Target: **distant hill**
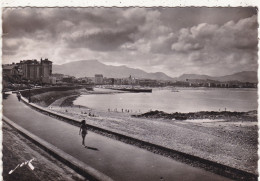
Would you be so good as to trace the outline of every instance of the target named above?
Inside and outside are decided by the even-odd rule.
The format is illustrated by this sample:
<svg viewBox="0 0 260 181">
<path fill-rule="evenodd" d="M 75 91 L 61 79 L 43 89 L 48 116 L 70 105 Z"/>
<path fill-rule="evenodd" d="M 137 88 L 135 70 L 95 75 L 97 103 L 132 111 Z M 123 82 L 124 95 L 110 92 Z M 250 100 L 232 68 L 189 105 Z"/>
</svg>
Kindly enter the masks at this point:
<svg viewBox="0 0 260 181">
<path fill-rule="evenodd" d="M 186 81 L 188 79 L 196 79 L 201 80 L 212 79 L 212 77 L 207 75 L 193 74 L 184 74 L 180 76 L 175 78 L 175 80 L 182 81 Z"/>
<path fill-rule="evenodd" d="M 242 71 L 244 72 L 240 72 L 229 75 L 216 77 L 206 75 L 192 74 L 184 74 L 178 77 L 174 78 L 174 80 L 179 81 L 185 81 L 188 79 L 207 80 L 205 79 L 220 81 L 224 82 L 225 81 L 235 81 L 246 82 L 250 82 L 254 83 L 258 82 L 257 73 L 258 72 L 252 71 Z"/>
<path fill-rule="evenodd" d="M 53 65 L 53 73 L 59 73 L 73 76 L 78 77 L 94 77 L 95 74 L 103 74 L 104 77 L 115 78 L 122 78 L 129 77 L 130 75 L 136 78 L 152 79 L 159 80 L 169 80 L 182 81 L 186 81 L 186 79 L 207 80 L 207 79 L 211 80 L 220 81 L 232 81 L 251 82 L 255 83 L 258 82 L 257 76 L 257 72 L 253 71 L 246 71 L 235 73 L 230 75 L 220 76 L 218 77 L 205 75 L 195 74 L 184 74 L 178 77 L 173 78 L 161 72 L 152 73 L 148 73 L 142 70 L 138 69 L 130 68 L 126 66 L 117 66 L 107 65 L 102 63 L 97 60 L 82 60 L 59 65 Z"/>
<path fill-rule="evenodd" d="M 229 75 L 218 77 L 218 80 L 221 81 L 237 80 L 243 82 L 254 82 L 254 83 L 258 82 L 257 72 L 253 71 L 242 71 L 244 72 L 240 72 L 230 75 Z"/>
<path fill-rule="evenodd" d="M 168 76 L 165 74 L 161 72 L 152 73 L 148 73 L 142 70 L 138 69 L 130 68 L 126 66 L 116 66 L 106 65 L 96 60 L 84 60 L 80 61 L 72 62 L 60 65 L 53 65 L 53 73 L 59 73 L 73 76 L 78 77 L 94 77 L 95 74 L 103 74 L 104 77 L 115 78 L 122 78 L 131 76 L 137 78 L 151 79 L 160 80 L 173 80 L 173 78 Z"/>
</svg>

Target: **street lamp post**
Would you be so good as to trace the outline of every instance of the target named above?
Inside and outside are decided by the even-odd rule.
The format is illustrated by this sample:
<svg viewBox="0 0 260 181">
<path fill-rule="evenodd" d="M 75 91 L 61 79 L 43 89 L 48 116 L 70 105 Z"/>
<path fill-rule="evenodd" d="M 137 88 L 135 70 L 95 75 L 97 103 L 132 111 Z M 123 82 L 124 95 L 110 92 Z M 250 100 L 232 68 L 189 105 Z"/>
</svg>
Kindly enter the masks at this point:
<svg viewBox="0 0 260 181">
<path fill-rule="evenodd" d="M 30 104 L 31 102 L 31 90 L 29 86 L 29 100 L 28 98 L 29 102 Z"/>
<path fill-rule="evenodd" d="M 43 76 L 41 74 L 41 88 L 43 85 Z"/>
</svg>

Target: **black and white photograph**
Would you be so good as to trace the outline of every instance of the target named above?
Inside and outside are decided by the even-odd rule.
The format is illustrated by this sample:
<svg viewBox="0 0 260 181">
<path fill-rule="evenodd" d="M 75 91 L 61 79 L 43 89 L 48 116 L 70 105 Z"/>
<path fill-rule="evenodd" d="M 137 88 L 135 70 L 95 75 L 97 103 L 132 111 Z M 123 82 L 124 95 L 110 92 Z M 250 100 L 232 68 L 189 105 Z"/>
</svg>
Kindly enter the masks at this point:
<svg viewBox="0 0 260 181">
<path fill-rule="evenodd" d="M 137 7 L 2 7 L 2 180 L 7 181 L 87 181 L 91 180 L 112 181 L 204 181 L 258 180 L 258 17 L 258 8 L 253 6 L 243 7 Z"/>
</svg>

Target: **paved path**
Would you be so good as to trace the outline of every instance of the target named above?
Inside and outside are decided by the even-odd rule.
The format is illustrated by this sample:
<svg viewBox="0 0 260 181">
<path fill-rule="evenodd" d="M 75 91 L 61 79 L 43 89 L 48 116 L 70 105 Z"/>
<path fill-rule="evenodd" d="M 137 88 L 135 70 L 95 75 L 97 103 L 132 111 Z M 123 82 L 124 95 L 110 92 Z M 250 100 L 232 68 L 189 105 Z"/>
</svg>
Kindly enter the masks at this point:
<svg viewBox="0 0 260 181">
<path fill-rule="evenodd" d="M 79 132 L 79 128 L 64 122 L 40 113 L 32 109 L 23 103 L 18 101 L 15 95 L 9 95 L 7 99 L 3 99 L 3 112 L 5 116 L 32 133 L 57 147 L 72 156 L 105 174 L 115 180 L 122 181 L 135 181 L 172 180 L 180 180 L 184 181 L 189 180 L 200 180 L 198 181 L 209 180 L 224 181 L 229 179 L 206 171 L 202 169 L 192 167 L 186 164 L 181 163 L 169 158 L 164 157 L 139 148 L 134 146 L 123 143 L 91 132 L 90 131 L 86 138 L 86 144 L 89 148 L 84 148 L 81 144 L 81 138 L 78 133 Z"/>
</svg>

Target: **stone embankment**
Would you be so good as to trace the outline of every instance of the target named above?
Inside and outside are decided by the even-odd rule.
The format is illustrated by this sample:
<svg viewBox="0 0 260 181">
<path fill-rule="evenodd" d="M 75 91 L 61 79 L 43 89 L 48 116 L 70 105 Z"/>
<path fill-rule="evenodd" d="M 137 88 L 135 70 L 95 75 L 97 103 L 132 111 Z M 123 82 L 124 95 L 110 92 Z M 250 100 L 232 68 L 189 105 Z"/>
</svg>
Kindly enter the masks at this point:
<svg viewBox="0 0 260 181">
<path fill-rule="evenodd" d="M 73 86 L 71 87 L 67 86 L 64 86 L 60 87 L 49 87 L 37 89 L 25 90 L 21 91 L 22 96 L 27 98 L 28 100 L 30 95 L 31 101 L 33 103 L 35 103 L 41 106 L 46 107 L 50 105 L 56 101 L 57 100 L 68 96 L 72 96 L 76 97 L 80 95 L 82 87 L 80 86 Z"/>
</svg>

